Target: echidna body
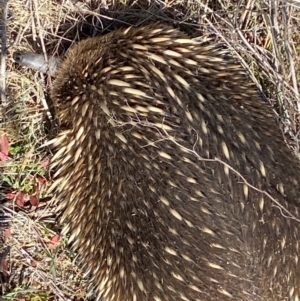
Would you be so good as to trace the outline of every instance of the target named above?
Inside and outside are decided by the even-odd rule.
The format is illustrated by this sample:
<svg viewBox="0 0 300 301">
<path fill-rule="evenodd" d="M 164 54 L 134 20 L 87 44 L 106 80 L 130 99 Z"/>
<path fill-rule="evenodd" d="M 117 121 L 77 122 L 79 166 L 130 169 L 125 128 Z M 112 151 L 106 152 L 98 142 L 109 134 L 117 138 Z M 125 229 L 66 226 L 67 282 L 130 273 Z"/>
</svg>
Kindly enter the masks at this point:
<svg viewBox="0 0 300 301">
<path fill-rule="evenodd" d="M 143 27 L 116 31 L 104 36 L 88 39 L 72 47 L 61 64 L 52 91 L 62 132 L 55 142 L 58 151 L 53 160 L 57 169 L 53 189 L 61 217 L 75 249 L 81 257 L 82 266 L 91 278 L 100 299 L 107 301 L 176 301 L 250 300 L 295 301 L 300 299 L 299 233 L 298 186 L 300 181 L 298 163 L 286 146 L 269 109 L 241 67 L 217 46 L 206 46 L 165 25 L 157 24 Z"/>
</svg>

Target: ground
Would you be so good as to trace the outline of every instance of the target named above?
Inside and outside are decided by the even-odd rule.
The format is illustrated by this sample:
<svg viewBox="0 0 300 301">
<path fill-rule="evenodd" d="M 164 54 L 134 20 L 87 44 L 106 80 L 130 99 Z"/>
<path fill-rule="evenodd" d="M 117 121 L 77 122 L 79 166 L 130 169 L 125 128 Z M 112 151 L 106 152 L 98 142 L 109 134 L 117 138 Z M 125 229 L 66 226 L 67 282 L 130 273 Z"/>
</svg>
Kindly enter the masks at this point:
<svg viewBox="0 0 300 301">
<path fill-rule="evenodd" d="M 13 59 L 14 50 L 23 50 L 41 53 L 48 57 L 62 55 L 71 44 L 79 40 L 113 30 L 120 27 L 137 26 L 154 21 L 164 22 L 179 28 L 194 38 L 221 43 L 242 63 L 272 109 L 278 122 L 278 130 L 283 132 L 287 143 L 295 154 L 299 158 L 299 124 L 300 102 L 299 94 L 300 64 L 300 3 L 292 0 L 173 0 L 168 1 L 154 0 L 145 1 L 83 0 L 9 0 L 7 8 L 7 16 L 5 21 L 5 0 L 1 0 L 2 23 L 6 26 L 7 32 L 2 28 L 2 47 L 7 48 L 7 56 L 2 48 L 0 68 L 1 104 L 0 117 L 0 300 L 92 300 L 92 290 L 76 265 L 76 255 L 68 248 L 67 238 L 60 235 L 60 227 L 55 221 L 55 214 L 50 202 L 51 197 L 46 192 L 51 183 L 52 174 L 48 166 L 52 155 L 50 148 L 41 146 L 55 135 L 56 125 L 52 112 L 48 94 L 52 79 L 39 73 L 16 65 Z"/>
</svg>

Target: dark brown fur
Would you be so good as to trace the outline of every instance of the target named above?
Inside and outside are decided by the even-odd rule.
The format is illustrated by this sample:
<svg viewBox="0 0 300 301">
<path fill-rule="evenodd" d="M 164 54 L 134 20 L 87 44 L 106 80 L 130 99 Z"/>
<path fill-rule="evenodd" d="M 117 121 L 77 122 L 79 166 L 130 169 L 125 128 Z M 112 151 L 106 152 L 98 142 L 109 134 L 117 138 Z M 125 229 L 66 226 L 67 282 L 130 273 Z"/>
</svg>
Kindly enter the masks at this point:
<svg viewBox="0 0 300 301">
<path fill-rule="evenodd" d="M 55 142 L 58 152 L 54 159 L 54 165 L 59 167 L 52 190 L 66 226 L 65 233 L 70 234 L 74 249 L 80 253 L 83 267 L 88 271 L 97 290 L 98 297 L 108 301 L 231 300 L 297 301 L 300 295 L 299 238 L 298 186 L 300 181 L 298 162 L 286 146 L 270 111 L 240 66 L 229 58 L 227 54 L 216 46 L 204 46 L 191 40 L 182 33 L 162 25 L 151 25 L 142 28 L 123 30 L 81 42 L 70 49 L 59 70 L 52 92 L 61 126 L 61 133 Z"/>
</svg>

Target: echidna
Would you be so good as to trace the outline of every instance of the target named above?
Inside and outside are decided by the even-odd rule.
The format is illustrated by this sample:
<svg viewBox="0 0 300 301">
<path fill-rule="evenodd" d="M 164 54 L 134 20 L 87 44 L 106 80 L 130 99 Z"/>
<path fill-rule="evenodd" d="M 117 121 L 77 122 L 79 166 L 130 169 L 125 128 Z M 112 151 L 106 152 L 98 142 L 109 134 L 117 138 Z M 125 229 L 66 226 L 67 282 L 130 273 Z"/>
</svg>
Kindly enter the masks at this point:
<svg viewBox="0 0 300 301">
<path fill-rule="evenodd" d="M 300 297 L 300 266 L 298 262 L 300 232 L 299 217 L 299 164 L 287 147 L 268 107 L 239 64 L 217 45 L 206 45 L 191 39 L 180 31 L 161 24 L 115 31 L 106 35 L 85 40 L 70 48 L 59 67 L 51 95 L 55 103 L 61 131 L 54 144 L 58 150 L 53 160 L 57 170 L 52 188 L 61 217 L 60 221 L 66 225 L 64 233 L 70 234 L 70 240 L 81 258 L 81 265 L 91 278 L 100 299 L 107 301 L 199 301 L 232 300 L 297 301 Z"/>
</svg>

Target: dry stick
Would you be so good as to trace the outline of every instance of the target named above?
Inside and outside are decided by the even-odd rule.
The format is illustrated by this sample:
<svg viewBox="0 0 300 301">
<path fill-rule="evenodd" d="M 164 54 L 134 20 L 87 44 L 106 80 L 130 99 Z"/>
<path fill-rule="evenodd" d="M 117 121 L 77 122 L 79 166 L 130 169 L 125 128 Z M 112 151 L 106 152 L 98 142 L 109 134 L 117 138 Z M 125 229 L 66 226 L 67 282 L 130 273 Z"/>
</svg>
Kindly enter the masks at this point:
<svg viewBox="0 0 300 301">
<path fill-rule="evenodd" d="M 191 154 L 193 154 L 200 160 L 202 160 L 208 162 L 218 162 L 223 165 L 227 167 L 229 169 L 241 179 L 243 184 L 244 184 L 256 191 L 261 193 L 268 197 L 275 205 L 273 206 L 278 207 L 284 217 L 292 219 L 300 223 L 300 219 L 299 219 L 286 208 L 276 199 L 269 193 L 267 191 L 260 189 L 248 182 L 246 178 L 238 171 L 232 167 L 232 166 L 220 159 L 216 157 L 212 159 L 203 158 L 202 156 L 195 151 L 194 146 L 192 150 L 188 148 L 183 146 L 179 143 L 171 136 L 164 130 L 165 133 L 167 137 L 166 138 L 174 143 Z M 198 140 L 198 134 L 195 130 L 197 137 Z M 288 215 L 284 215 L 283 213 L 284 212 Z"/>
<path fill-rule="evenodd" d="M 209 19 L 205 17 L 205 21 L 213 28 L 218 35 L 224 42 L 228 48 L 229 49 L 234 52 L 234 53 L 239 60 L 242 65 L 247 71 L 249 75 L 258 88 L 261 94 L 263 95 L 264 99 L 268 99 L 267 98 L 262 88 L 261 84 L 260 84 L 252 71 L 249 66 L 239 53 L 238 53 L 236 49 L 234 49 L 228 40 L 222 34 L 213 24 Z"/>
<path fill-rule="evenodd" d="M 276 199 L 272 195 L 266 191 L 258 188 L 247 181 L 247 180 L 240 172 L 230 165 L 217 157 L 211 159 L 202 157 L 199 153 L 196 152 L 195 147 L 197 143 L 199 136 L 197 130 L 193 129 L 197 137 L 195 142 L 192 148 L 185 147 L 178 142 L 175 137 L 171 136 L 168 131 L 163 128 L 158 128 L 157 125 L 153 125 L 149 123 L 140 122 L 140 121 L 137 115 L 137 124 L 144 126 L 150 127 L 158 130 L 159 133 L 162 129 L 163 136 L 161 133 L 162 138 L 155 141 L 149 143 L 143 146 L 144 147 L 155 144 L 162 141 L 167 140 L 172 142 L 183 150 L 190 154 L 193 154 L 197 158 L 202 161 L 211 162 L 217 162 L 225 166 L 235 174 L 241 179 L 241 183 L 245 184 L 248 187 L 267 196 L 275 205 L 274 206 L 278 208 L 284 217 L 292 219 L 300 223 L 300 220 L 286 208 Z M 134 122 L 125 123 L 116 121 L 116 123 L 112 116 L 111 121 L 113 121 L 112 126 L 124 126 L 124 124 L 129 124 L 134 126 Z M 54 183 L 51 187 L 55 187 Z M 53 142 L 53 140 L 49 142 Z"/>
<path fill-rule="evenodd" d="M 239 36 L 245 45 L 253 56 L 258 62 L 262 69 L 265 73 L 266 74 L 270 76 L 273 75 L 272 79 L 273 81 L 282 83 L 284 87 L 288 89 L 293 92 L 294 96 L 298 97 L 297 91 L 295 91 L 294 87 L 291 87 L 283 75 L 275 70 L 274 69 L 267 61 L 265 57 L 259 53 L 258 49 L 256 46 L 256 51 L 245 38 L 243 35 L 242 31 L 238 28 L 236 28 L 236 31 Z M 255 82 L 256 84 L 256 80 L 255 78 Z M 253 72 L 249 73 L 252 74 L 252 73 Z M 257 86 L 260 87 L 260 86 L 261 85 Z"/>
<path fill-rule="evenodd" d="M 266 22 L 265 20 L 266 24 L 270 26 L 272 43 L 274 56 L 275 59 L 273 63 L 274 63 L 275 67 L 275 72 L 279 73 L 279 72 L 283 71 L 284 73 L 284 70 L 282 70 L 282 62 L 280 53 L 278 45 L 278 40 L 280 36 L 280 31 L 278 23 L 278 4 L 277 0 L 274 0 L 274 2 L 271 2 L 269 16 L 267 15 L 265 16 Z M 282 90 L 280 82 L 279 85 L 278 90 Z"/>
<path fill-rule="evenodd" d="M 263 12 L 263 17 L 265 21 L 266 27 L 269 33 L 272 47 L 273 56 L 274 60 L 273 59 L 274 73 L 274 85 L 276 82 L 276 87 L 277 101 L 282 108 L 285 115 L 290 119 L 289 115 L 286 108 L 284 98 L 286 88 L 282 81 L 278 79 L 278 74 L 282 74 L 284 79 L 286 78 L 285 75 L 284 65 L 282 59 L 281 53 L 279 49 L 278 40 L 282 40 L 280 29 L 278 22 L 279 15 L 278 11 L 279 7 L 278 6 L 279 4 L 277 0 L 271 2 L 269 9 L 269 14 Z M 264 45 L 264 48 L 267 49 L 267 45 Z"/>
<path fill-rule="evenodd" d="M 3 107 L 7 107 L 8 106 L 8 102 L 6 96 L 6 91 L 5 87 L 6 87 L 5 81 L 6 71 L 6 57 L 7 53 L 6 38 L 7 29 L 6 27 L 7 23 L 8 5 L 8 0 L 3 0 L 3 12 L 1 28 L 1 38 L 2 42 L 1 49 L 0 73 L 0 84 L 1 102 Z"/>
<path fill-rule="evenodd" d="M 252 47 L 244 37 L 240 29 L 232 26 L 231 23 L 217 15 L 216 17 L 219 18 L 235 30 L 242 40 L 247 48 L 255 59 L 256 59 L 265 74 L 269 75 L 269 78 L 272 74 L 272 80 L 276 82 L 281 82 L 287 90 L 291 92 L 298 98 L 298 94 L 294 87 L 290 86 L 289 84 L 279 72 L 275 72 L 274 68 L 270 66 L 259 52 L 256 46 L 257 51 Z M 205 21 L 213 28 L 218 35 L 224 41 L 228 48 L 234 50 L 235 54 L 242 64 L 246 69 L 250 75 L 251 78 L 257 86 L 265 99 L 267 99 L 266 96 L 262 90 L 262 88 L 250 68 L 239 54 L 230 44 L 217 28 L 213 25 L 209 19 L 205 17 Z M 214 12 L 210 9 L 207 10 L 211 13 Z"/>
<path fill-rule="evenodd" d="M 292 49 L 290 45 L 290 38 L 291 34 L 290 25 L 290 20 L 291 18 L 289 14 L 288 8 L 283 7 L 283 19 L 285 20 L 285 24 L 284 28 L 286 32 L 286 39 L 284 40 L 286 48 L 286 50 L 290 63 L 290 71 L 295 94 L 296 94 L 298 113 L 300 112 L 300 103 L 298 85 L 297 77 L 295 69 L 295 65 L 292 53 Z M 292 10 L 291 6 L 289 9 Z"/>
<path fill-rule="evenodd" d="M 40 21 L 38 10 L 38 4 L 36 0 L 33 1 L 34 5 L 34 11 L 38 27 L 38 33 L 44 56 L 45 59 L 45 63 L 48 64 L 48 59 L 47 55 L 43 37 L 41 29 L 42 27 Z M 51 122 L 53 121 L 53 117 L 50 112 L 49 107 L 46 101 L 45 97 L 41 97 L 41 101 L 46 112 L 47 116 Z"/>
</svg>

